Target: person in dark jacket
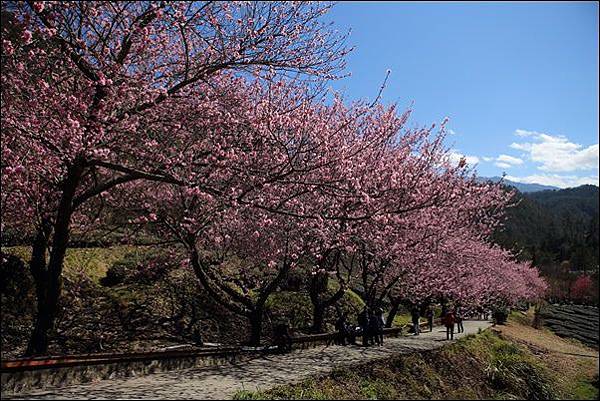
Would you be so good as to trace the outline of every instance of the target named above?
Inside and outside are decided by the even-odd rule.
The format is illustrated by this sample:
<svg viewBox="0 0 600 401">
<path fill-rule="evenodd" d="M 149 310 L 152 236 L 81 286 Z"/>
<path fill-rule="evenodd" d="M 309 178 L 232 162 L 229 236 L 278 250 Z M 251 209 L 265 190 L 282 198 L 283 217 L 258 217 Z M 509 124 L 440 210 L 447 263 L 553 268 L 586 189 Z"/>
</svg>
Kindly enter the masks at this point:
<svg viewBox="0 0 600 401">
<path fill-rule="evenodd" d="M 433 331 L 434 311 L 433 305 L 430 304 L 427 309 L 426 311 L 426 315 L 428 324 L 429 330 L 431 333 Z"/>
<path fill-rule="evenodd" d="M 337 335 L 336 343 L 339 345 L 345 346 L 346 344 L 346 339 L 348 335 L 347 330 L 346 314 L 341 314 L 335 324 L 336 331 L 338 332 L 338 337 Z"/>
<path fill-rule="evenodd" d="M 420 312 L 418 307 L 419 306 L 415 304 L 412 309 L 411 311 L 411 315 L 413 327 L 414 335 L 419 335 L 420 333 L 419 318 L 420 320 Z"/>
<path fill-rule="evenodd" d="M 198 327 L 195 327 L 193 331 L 192 339 L 197 346 L 203 346 L 203 340 L 202 336 Z"/>
<path fill-rule="evenodd" d="M 371 310 L 369 314 L 369 340 L 371 343 L 371 345 L 376 345 L 374 344 L 380 345 L 379 328 L 379 322 L 380 320 L 378 315 L 375 310 Z"/>
<path fill-rule="evenodd" d="M 461 333 L 464 332 L 463 320 L 464 318 L 462 308 L 458 305 L 457 305 L 454 312 L 455 316 L 455 320 L 457 327 L 457 333 Z"/>
<path fill-rule="evenodd" d="M 349 322 L 347 322 L 346 326 L 346 330 L 348 343 L 352 345 L 356 345 L 356 340 L 357 330 L 356 325 L 353 324 Z"/>
<path fill-rule="evenodd" d="M 379 344 L 383 346 L 383 332 L 385 325 L 385 319 L 383 313 L 383 309 L 378 307 L 377 312 L 377 334 L 379 338 Z"/>
<path fill-rule="evenodd" d="M 446 328 L 447 341 L 448 340 L 453 339 L 454 331 L 455 317 L 453 311 L 449 310 L 444 317 L 444 324 Z"/>
</svg>

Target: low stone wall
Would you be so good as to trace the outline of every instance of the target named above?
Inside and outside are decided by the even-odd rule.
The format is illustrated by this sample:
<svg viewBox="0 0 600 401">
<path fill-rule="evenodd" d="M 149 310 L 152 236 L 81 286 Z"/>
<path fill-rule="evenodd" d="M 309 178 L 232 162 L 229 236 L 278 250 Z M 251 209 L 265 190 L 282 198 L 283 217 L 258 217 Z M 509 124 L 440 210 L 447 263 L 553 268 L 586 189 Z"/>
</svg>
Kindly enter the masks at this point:
<svg viewBox="0 0 600 401">
<path fill-rule="evenodd" d="M 189 356 L 172 356 L 163 358 L 159 357 L 143 360 L 111 361 L 82 363 L 76 366 L 41 367 L 30 369 L 15 369 L 1 372 L 1 388 L 3 396 L 48 387 L 61 387 L 74 384 L 121 377 L 128 377 L 144 375 L 159 372 L 207 366 L 213 366 L 242 361 L 257 357 L 257 353 L 234 351 L 227 351 Z"/>
</svg>

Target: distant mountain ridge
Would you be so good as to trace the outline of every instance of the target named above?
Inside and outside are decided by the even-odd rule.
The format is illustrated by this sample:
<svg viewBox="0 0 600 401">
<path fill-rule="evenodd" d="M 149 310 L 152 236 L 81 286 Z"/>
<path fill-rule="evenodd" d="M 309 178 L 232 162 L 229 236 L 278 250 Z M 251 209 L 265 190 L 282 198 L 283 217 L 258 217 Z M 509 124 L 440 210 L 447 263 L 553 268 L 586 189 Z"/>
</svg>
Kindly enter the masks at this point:
<svg viewBox="0 0 600 401">
<path fill-rule="evenodd" d="M 557 265 L 563 261 L 569 261 L 573 269 L 580 270 L 597 268 L 599 257 L 599 216 L 600 188 L 594 185 L 584 185 L 573 188 L 537 191 L 526 193 L 520 191 L 515 194 L 516 206 L 508 209 L 504 226 L 498 229 L 494 236 L 495 241 L 506 248 L 523 251 L 521 257 L 525 260 L 533 260 L 534 264 L 541 266 Z"/>
<path fill-rule="evenodd" d="M 548 190 L 559 190 L 560 188 L 552 186 L 545 185 L 534 183 L 521 183 L 508 180 L 504 178 L 503 182 L 507 185 L 514 187 L 518 190 L 523 193 L 530 193 Z M 498 182 L 503 178 L 496 176 L 492 177 L 481 177 L 480 180 L 484 181 Z"/>
</svg>

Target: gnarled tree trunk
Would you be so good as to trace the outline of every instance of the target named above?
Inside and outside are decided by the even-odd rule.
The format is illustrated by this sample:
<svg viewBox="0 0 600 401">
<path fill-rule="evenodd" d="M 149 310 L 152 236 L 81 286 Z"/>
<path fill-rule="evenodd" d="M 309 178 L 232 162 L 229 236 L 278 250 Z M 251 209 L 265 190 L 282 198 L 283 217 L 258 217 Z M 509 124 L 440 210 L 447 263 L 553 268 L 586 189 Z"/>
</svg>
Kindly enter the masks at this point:
<svg viewBox="0 0 600 401">
<path fill-rule="evenodd" d="M 49 332 L 53 329 L 57 313 L 62 283 L 62 270 L 70 233 L 70 224 L 73 211 L 73 201 L 83 170 L 83 163 L 76 160 L 69 170 L 67 176 L 62 185 L 62 193 L 56 218 L 52 227 L 47 220 L 42 225 L 37 234 L 33 246 L 30 268 L 36 286 L 37 304 L 37 311 L 32 334 L 25 355 L 42 355 L 47 353 Z M 52 236 L 50 256 L 48 263 L 46 263 L 46 253 L 49 247 L 49 236 Z"/>
</svg>

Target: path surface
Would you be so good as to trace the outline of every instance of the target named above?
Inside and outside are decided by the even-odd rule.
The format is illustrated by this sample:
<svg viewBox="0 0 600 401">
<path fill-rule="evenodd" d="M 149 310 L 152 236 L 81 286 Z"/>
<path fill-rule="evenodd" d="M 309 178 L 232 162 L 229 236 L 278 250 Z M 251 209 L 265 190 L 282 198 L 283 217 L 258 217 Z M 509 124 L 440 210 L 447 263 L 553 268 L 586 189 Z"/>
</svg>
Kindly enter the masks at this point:
<svg viewBox="0 0 600 401">
<path fill-rule="evenodd" d="M 445 330 L 437 326 L 432 333 L 427 332 L 417 336 L 384 339 L 384 347 L 332 346 L 324 346 L 298 351 L 283 355 L 268 355 L 235 365 L 199 368 L 159 373 L 138 377 L 104 380 L 93 383 L 74 385 L 53 390 L 48 389 L 19 394 L 15 399 L 213 399 L 230 399 L 239 390 L 248 390 L 267 389 L 279 385 L 298 382 L 310 376 L 328 373 L 335 367 L 384 358 L 399 353 L 406 353 L 439 348 L 451 342 L 445 340 Z M 488 328 L 492 324 L 484 321 L 464 321 L 465 333 L 455 335 L 455 339 Z"/>
</svg>

